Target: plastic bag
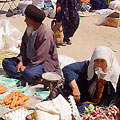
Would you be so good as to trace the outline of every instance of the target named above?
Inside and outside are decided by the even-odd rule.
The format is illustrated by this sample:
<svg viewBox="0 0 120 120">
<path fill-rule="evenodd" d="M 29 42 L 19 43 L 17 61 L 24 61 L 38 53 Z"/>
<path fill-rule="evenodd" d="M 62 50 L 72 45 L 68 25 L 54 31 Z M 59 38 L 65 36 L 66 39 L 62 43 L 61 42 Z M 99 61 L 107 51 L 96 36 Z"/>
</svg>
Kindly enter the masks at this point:
<svg viewBox="0 0 120 120">
<path fill-rule="evenodd" d="M 116 10 L 120 10 L 120 1 L 116 0 L 118 1 L 111 1 L 109 5 L 109 8 Z"/>
<path fill-rule="evenodd" d="M 32 0 L 22 0 L 24 1 L 20 1 L 18 5 L 18 7 L 22 12 L 23 15 L 26 8 L 29 4 L 32 4 Z M 36 1 L 37 1 L 38 0 L 36 0 Z"/>
<path fill-rule="evenodd" d="M 0 51 L 6 51 L 15 53 L 19 53 L 21 51 L 17 48 L 18 46 L 21 42 L 22 34 L 13 26 L 12 26 L 8 20 L 4 19 L 5 20 L 1 20 L 0 23 L 0 34 L 1 32 L 0 37 Z"/>
<path fill-rule="evenodd" d="M 100 14 L 101 13 L 98 20 L 97 24 L 100 25 L 104 24 L 105 20 L 106 17 L 110 15 L 110 14 L 114 12 L 114 10 L 108 9 L 101 9 L 103 10 L 99 10 Z M 98 12 L 98 11 L 97 11 L 97 12 Z"/>
</svg>

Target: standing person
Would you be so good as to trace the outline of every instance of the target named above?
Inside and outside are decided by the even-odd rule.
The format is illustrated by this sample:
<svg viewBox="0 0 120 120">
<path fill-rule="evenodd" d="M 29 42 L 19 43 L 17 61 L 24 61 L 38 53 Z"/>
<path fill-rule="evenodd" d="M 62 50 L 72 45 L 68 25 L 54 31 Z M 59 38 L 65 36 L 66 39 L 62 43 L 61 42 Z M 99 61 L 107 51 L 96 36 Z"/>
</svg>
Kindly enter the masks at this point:
<svg viewBox="0 0 120 120">
<path fill-rule="evenodd" d="M 2 63 L 3 67 L 5 71 L 10 77 L 15 78 L 22 77 L 22 79 L 26 82 L 30 83 L 30 84 L 34 83 L 37 79 L 41 77 L 41 75 L 45 72 L 56 72 L 59 74 L 61 73 L 60 66 L 59 68 L 58 56 L 56 47 L 54 34 L 51 29 L 50 29 L 45 25 L 41 22 L 45 19 L 45 13 L 41 10 L 36 7 L 37 6 L 32 5 L 28 5 L 26 9 L 25 10 L 25 21 L 27 25 L 27 27 L 23 36 L 20 50 L 20 54 L 16 57 L 10 58 L 5 58 Z"/>
<path fill-rule="evenodd" d="M 59 14 L 60 12 L 62 23 L 64 35 L 63 43 L 64 47 L 66 44 L 71 45 L 71 42 L 70 37 L 72 37 L 77 29 L 79 25 L 79 18 L 78 9 L 78 5 L 76 1 L 77 0 L 57 0 L 57 6 L 56 11 L 59 16 Z"/>
<path fill-rule="evenodd" d="M 119 98 L 120 92 L 120 77 L 119 79 L 120 71 L 120 67 L 115 57 L 115 53 L 109 48 L 105 46 L 99 46 L 97 47 L 96 47 L 92 55 L 91 60 L 89 60 L 81 62 L 77 62 L 69 65 L 63 68 L 63 72 L 65 79 L 65 89 L 67 89 L 71 90 L 75 100 L 79 103 L 99 105 L 108 105 L 113 101 L 115 97 L 115 92 L 118 97 L 116 98 Z M 117 87 L 117 91 L 116 93 L 116 89 Z"/>
</svg>

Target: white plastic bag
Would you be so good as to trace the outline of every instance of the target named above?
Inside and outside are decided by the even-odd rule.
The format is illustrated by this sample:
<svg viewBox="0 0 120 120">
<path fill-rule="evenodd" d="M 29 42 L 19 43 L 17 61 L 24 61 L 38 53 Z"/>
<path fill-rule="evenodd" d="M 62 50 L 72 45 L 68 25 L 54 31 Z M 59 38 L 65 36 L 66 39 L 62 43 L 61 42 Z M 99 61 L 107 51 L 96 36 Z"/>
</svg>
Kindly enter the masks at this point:
<svg viewBox="0 0 120 120">
<path fill-rule="evenodd" d="M 118 0 L 114 1 L 111 1 L 109 5 L 109 8 L 116 10 L 120 10 L 120 1 Z"/>
<path fill-rule="evenodd" d="M 0 51 L 6 51 L 15 53 L 19 53 L 21 51 L 17 48 L 18 46 L 21 42 L 22 34 L 13 26 L 12 26 L 8 20 L 4 19 L 5 20 L 1 20 L 0 23 L 0 34 L 1 32 L 0 37 Z"/>
<path fill-rule="evenodd" d="M 4 32 L 3 33 L 3 28 L 0 28 L 0 52 L 4 47 L 4 43 L 5 45 L 4 39 L 3 41 L 2 36 Z"/>
<path fill-rule="evenodd" d="M 115 10 L 107 9 L 103 12 L 102 12 L 103 13 L 99 15 L 99 18 L 97 24 L 100 25 L 104 24 L 105 20 L 105 18 L 111 14 L 111 13 L 115 12 Z M 100 12 L 102 11 L 98 11 Z"/>
<path fill-rule="evenodd" d="M 22 12 L 23 15 L 26 8 L 29 4 L 32 4 L 32 0 L 22 0 L 24 1 L 20 1 L 18 5 L 18 7 Z M 37 1 L 38 0 L 36 0 L 36 1 Z"/>
<path fill-rule="evenodd" d="M 58 55 L 58 58 L 60 66 L 61 69 L 67 65 L 72 63 L 76 62 L 75 59 L 72 58 L 64 55 Z"/>
<path fill-rule="evenodd" d="M 35 116 L 37 120 L 72 120 L 72 115 L 71 117 L 72 112 L 71 111 L 71 107 L 70 105 L 64 97 L 60 94 L 55 98 L 55 99 L 47 101 L 39 102 L 41 103 L 36 104 L 35 109 Z"/>
</svg>

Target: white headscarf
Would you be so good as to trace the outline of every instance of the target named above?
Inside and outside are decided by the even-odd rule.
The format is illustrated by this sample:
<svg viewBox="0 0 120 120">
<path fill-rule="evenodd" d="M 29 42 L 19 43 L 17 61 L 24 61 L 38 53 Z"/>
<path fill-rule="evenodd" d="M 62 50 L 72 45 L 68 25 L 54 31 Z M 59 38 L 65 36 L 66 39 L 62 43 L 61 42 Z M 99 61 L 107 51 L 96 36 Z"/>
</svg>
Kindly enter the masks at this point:
<svg viewBox="0 0 120 120">
<path fill-rule="evenodd" d="M 110 81 L 112 84 L 116 92 L 116 88 L 120 73 L 120 67 L 116 59 L 115 54 L 109 47 L 103 46 L 99 46 L 97 47 L 96 47 L 92 55 L 89 66 L 88 67 L 88 74 L 87 72 L 88 76 L 88 80 L 92 79 L 94 75 L 94 60 L 97 59 L 105 59 L 107 63 L 107 67 L 105 72 L 106 74 L 103 79 L 107 81 Z"/>
</svg>

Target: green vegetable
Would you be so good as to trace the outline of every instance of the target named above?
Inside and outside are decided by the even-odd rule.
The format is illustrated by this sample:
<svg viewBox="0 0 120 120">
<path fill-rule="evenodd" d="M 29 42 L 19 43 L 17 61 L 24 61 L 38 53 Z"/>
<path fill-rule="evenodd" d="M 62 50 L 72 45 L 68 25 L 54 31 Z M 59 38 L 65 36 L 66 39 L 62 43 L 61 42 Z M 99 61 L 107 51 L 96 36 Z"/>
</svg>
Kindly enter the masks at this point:
<svg viewBox="0 0 120 120">
<path fill-rule="evenodd" d="M 87 114 L 93 114 L 94 110 L 94 108 L 95 108 L 93 104 L 90 104 L 88 108 L 86 106 L 85 109 L 84 113 Z"/>
</svg>

